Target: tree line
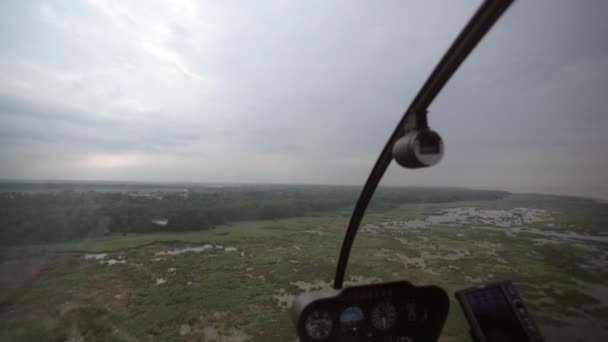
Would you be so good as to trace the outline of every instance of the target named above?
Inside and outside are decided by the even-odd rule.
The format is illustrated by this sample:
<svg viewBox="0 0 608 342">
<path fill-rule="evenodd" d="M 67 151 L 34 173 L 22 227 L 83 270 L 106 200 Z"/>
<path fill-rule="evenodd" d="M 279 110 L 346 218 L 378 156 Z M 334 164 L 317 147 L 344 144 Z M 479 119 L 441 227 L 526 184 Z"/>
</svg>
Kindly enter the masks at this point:
<svg viewBox="0 0 608 342">
<path fill-rule="evenodd" d="M 0 193 L 0 244 L 7 245 L 34 242 L 53 242 L 115 234 L 141 233 L 167 231 L 194 231 L 211 229 L 218 225 L 235 221 L 272 219 L 325 214 L 342 210 L 346 213 L 352 208 L 360 191 L 360 187 L 304 186 L 235 186 L 216 188 L 197 188 L 177 190 L 155 189 L 138 189 L 134 191 L 108 191 L 63 189 L 51 191 L 9 191 Z M 492 200 L 506 197 L 508 192 L 458 189 L 419 188 L 379 188 L 369 210 L 383 210 L 407 203 L 438 203 L 471 200 Z"/>
</svg>

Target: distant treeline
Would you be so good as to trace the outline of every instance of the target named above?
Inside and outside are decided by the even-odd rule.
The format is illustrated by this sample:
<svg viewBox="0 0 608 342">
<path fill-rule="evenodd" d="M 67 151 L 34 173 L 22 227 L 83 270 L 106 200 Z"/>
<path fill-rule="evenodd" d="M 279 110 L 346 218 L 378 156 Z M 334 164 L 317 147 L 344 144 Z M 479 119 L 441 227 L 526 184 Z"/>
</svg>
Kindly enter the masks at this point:
<svg viewBox="0 0 608 342">
<path fill-rule="evenodd" d="M 99 236 L 116 233 L 207 230 L 224 223 L 246 220 L 273 219 L 312 215 L 351 209 L 360 191 L 359 187 L 307 186 L 231 186 L 227 187 L 197 187 L 186 189 L 139 188 L 135 190 L 119 191 L 90 190 L 80 191 L 61 189 L 42 191 L 36 188 L 18 192 L 10 191 L 0 192 L 0 244 L 7 245 L 34 242 L 49 242 Z M 380 188 L 376 194 L 370 210 L 388 209 L 405 203 L 437 203 L 470 200 L 492 200 L 506 197 L 508 192 L 458 189 L 411 188 Z"/>
</svg>

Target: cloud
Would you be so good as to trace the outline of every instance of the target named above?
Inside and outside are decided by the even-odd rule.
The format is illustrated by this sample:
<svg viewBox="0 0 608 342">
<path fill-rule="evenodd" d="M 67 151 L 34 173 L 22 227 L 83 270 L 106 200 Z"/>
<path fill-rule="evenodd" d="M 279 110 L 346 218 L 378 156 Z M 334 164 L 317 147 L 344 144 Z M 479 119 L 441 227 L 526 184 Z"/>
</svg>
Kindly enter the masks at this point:
<svg viewBox="0 0 608 342">
<path fill-rule="evenodd" d="M 0 132 L 1 139 L 5 148 L 13 148 L 15 144 L 31 141 L 36 141 L 44 143 L 53 142 L 65 142 L 94 151 L 149 151 L 161 149 L 166 146 L 181 145 L 201 138 L 203 131 L 190 123 L 182 121 L 166 122 L 152 120 L 143 120 L 139 117 L 133 118 L 129 115 L 122 117 L 106 117 L 97 113 L 75 108 L 66 107 L 48 102 L 39 102 L 34 98 L 22 98 L 0 93 L 0 116 L 3 122 Z M 158 113 L 147 113 L 152 119 Z"/>
<path fill-rule="evenodd" d="M 0 151 L 0 178 L 61 178 L 133 180 L 340 183 L 361 185 L 393 127 L 434 66 L 479 3 L 473 0 L 450 5 L 440 1 L 409 2 L 282 1 L 233 3 L 200 1 L 124 1 L 96 0 L 82 1 L 0 2 L 0 38 L 4 43 L 0 55 Z M 569 1 L 517 3 L 480 44 L 430 108 L 430 124 L 444 136 L 448 154 L 438 167 L 422 171 L 405 171 L 392 166 L 384 183 L 400 185 L 447 185 L 588 194 L 608 197 L 604 184 L 608 161 L 600 153 L 608 144 L 605 87 L 608 80 L 608 49 L 600 43 L 608 33 L 608 25 L 603 16 L 607 4 L 590 1 L 585 5 L 572 5 Z"/>
</svg>

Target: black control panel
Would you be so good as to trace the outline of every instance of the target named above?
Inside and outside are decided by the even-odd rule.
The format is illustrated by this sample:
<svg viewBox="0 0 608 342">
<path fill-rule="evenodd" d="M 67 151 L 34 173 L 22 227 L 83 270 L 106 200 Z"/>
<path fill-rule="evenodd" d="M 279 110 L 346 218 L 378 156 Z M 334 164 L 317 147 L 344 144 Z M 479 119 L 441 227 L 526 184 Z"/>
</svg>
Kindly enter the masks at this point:
<svg viewBox="0 0 608 342">
<path fill-rule="evenodd" d="M 300 341 L 375 341 L 398 342 L 415 342 L 436 341 L 441 333 L 449 308 L 449 299 L 444 290 L 435 286 L 418 287 L 404 281 L 351 287 L 340 290 L 329 289 L 305 293 L 295 299 L 292 308 L 292 315 Z"/>
<path fill-rule="evenodd" d="M 456 297 L 460 303 L 471 328 L 471 335 L 476 342 L 540 342 L 544 341 L 543 337 L 512 283 L 507 281 L 488 284 L 481 287 L 470 288 L 456 292 Z"/>
</svg>

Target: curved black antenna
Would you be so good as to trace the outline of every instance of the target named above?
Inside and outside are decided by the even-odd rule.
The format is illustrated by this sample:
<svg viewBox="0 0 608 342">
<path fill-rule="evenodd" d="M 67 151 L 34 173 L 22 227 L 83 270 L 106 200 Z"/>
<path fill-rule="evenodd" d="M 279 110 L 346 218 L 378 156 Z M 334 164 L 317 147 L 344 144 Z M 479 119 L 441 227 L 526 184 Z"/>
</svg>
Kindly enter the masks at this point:
<svg viewBox="0 0 608 342">
<path fill-rule="evenodd" d="M 416 117 L 425 119 L 428 107 L 458 68 L 474 48 L 511 4 L 514 0 L 485 0 L 444 55 L 410 105 L 384 147 L 373 168 L 365 184 L 353 211 L 343 242 L 334 279 L 334 288 L 338 289 L 342 288 L 345 273 L 350 253 L 357 231 L 370 200 L 392 159 L 392 148 L 395 141 L 405 134 L 406 126 L 415 125 Z"/>
</svg>

